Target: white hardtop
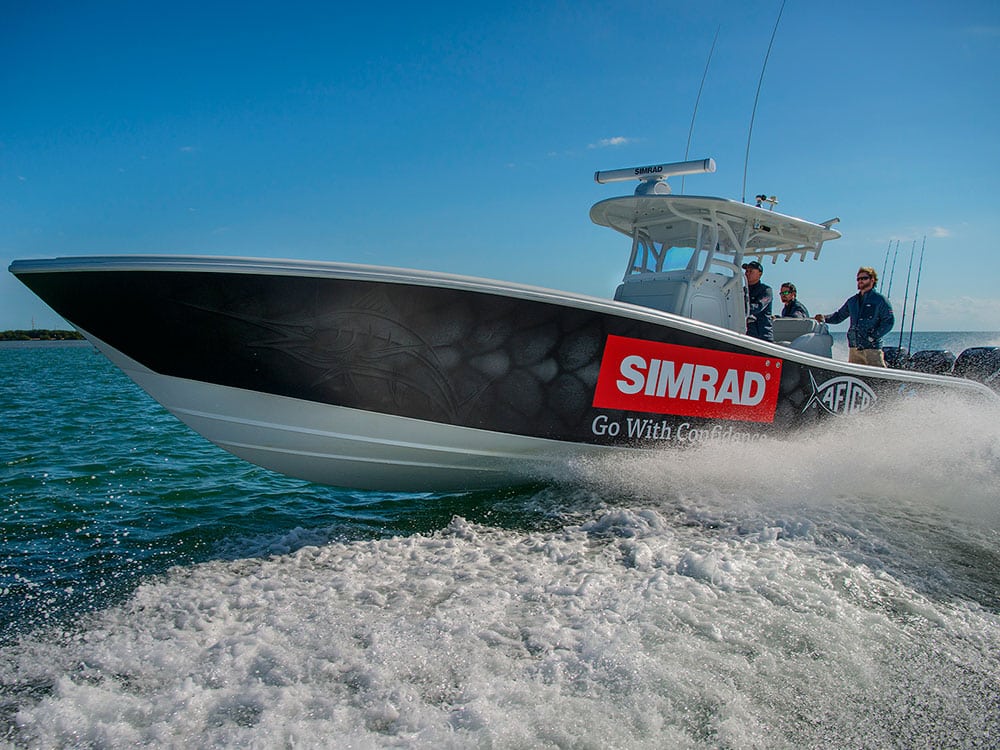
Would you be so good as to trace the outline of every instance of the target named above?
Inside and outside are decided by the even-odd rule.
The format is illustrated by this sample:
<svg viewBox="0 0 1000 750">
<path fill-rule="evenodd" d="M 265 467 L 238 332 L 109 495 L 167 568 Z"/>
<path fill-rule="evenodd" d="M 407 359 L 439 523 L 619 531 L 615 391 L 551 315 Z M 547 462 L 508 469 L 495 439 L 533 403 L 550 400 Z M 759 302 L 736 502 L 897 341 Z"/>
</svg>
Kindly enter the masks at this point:
<svg viewBox="0 0 1000 750">
<path fill-rule="evenodd" d="M 590 217 L 594 223 L 611 228 L 632 238 L 637 230 L 645 232 L 656 245 L 693 248 L 705 247 L 705 230 L 713 233 L 716 228 L 721 251 L 754 257 L 783 257 L 787 260 L 794 256 L 818 258 L 824 242 L 839 238 L 841 233 L 830 228 L 836 219 L 820 224 L 782 214 L 765 208 L 717 197 L 658 194 L 616 197 L 600 201 L 591 208 Z"/>
<path fill-rule="evenodd" d="M 633 240 L 624 276 L 613 297 L 619 301 L 654 308 L 738 332 L 745 332 L 749 312 L 743 266 L 746 260 L 808 258 L 818 259 L 825 241 L 840 238 L 840 233 L 830 227 L 840 219 L 816 223 L 775 212 L 776 197 L 757 196 L 754 205 L 717 197 L 673 195 L 665 179 L 671 176 L 715 171 L 715 161 L 708 159 L 669 164 L 661 164 L 595 173 L 595 182 L 640 181 L 634 195 L 601 200 L 590 209 L 592 222 L 616 230 Z M 823 342 L 824 353 L 833 343 Z"/>
</svg>

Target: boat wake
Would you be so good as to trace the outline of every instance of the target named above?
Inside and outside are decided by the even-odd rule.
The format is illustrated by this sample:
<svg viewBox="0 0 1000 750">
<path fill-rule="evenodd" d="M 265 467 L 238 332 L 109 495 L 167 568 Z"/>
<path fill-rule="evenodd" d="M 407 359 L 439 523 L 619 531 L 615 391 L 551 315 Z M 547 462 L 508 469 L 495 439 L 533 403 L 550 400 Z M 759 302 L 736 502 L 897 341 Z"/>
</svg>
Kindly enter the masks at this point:
<svg viewBox="0 0 1000 750">
<path fill-rule="evenodd" d="M 32 633 L 0 652 L 0 736 L 18 746 L 244 745 L 660 747 L 975 746 L 1000 733 L 1000 617 L 997 545 L 1000 444 L 994 416 L 937 399 L 880 416 L 846 421 L 792 443 L 706 444 L 622 461 L 578 463 L 565 483 L 498 494 L 475 522 L 457 514 L 436 530 L 379 539 L 338 539 L 307 529 L 272 537 L 252 556 L 177 567 L 140 585 L 129 600 L 94 613 L 75 625 Z M 446 507 L 456 496 L 427 496 L 422 502 Z"/>
<path fill-rule="evenodd" d="M 606 491 L 622 491 L 631 495 L 657 497 L 666 492 L 677 496 L 710 494 L 714 497 L 738 499 L 741 504 L 756 499 L 774 503 L 776 494 L 807 506 L 825 507 L 842 499 L 856 507 L 859 500 L 889 500 L 892 504 L 933 503 L 973 518 L 992 513 L 1000 518 L 1000 506 L 995 485 L 1000 469 L 1000 434 L 997 409 L 940 396 L 913 400 L 885 413 L 854 415 L 847 419 L 831 420 L 791 440 L 781 437 L 745 443 L 706 439 L 681 452 L 656 451 L 580 460 L 573 464 L 566 479 L 576 479 Z"/>
<path fill-rule="evenodd" d="M 1000 611 L 1000 434 L 997 411 L 952 398 L 916 399 L 886 413 L 833 421 L 793 441 L 775 439 L 746 444 L 707 440 L 687 450 L 576 462 L 572 468 L 575 477 L 602 493 L 675 506 L 683 521 L 735 533 L 772 531 L 779 538 L 806 537 L 874 568 L 901 572 L 909 567 L 920 587 L 935 595 L 969 597 Z M 947 574 L 950 566 L 959 580 Z"/>
</svg>

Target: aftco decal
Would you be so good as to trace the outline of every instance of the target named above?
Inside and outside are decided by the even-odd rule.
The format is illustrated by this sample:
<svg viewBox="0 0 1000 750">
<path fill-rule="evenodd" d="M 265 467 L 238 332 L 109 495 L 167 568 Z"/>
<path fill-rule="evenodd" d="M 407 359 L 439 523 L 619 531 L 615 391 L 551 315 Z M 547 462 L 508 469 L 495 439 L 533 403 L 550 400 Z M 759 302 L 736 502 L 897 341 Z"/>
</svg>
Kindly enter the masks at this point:
<svg viewBox="0 0 1000 750">
<path fill-rule="evenodd" d="M 848 376 L 839 376 L 825 381 L 819 385 L 810 371 L 810 380 L 814 392 L 803 408 L 803 412 L 815 404 L 832 414 L 841 415 L 858 413 L 866 410 L 872 406 L 877 399 L 876 395 L 864 381 Z"/>
</svg>

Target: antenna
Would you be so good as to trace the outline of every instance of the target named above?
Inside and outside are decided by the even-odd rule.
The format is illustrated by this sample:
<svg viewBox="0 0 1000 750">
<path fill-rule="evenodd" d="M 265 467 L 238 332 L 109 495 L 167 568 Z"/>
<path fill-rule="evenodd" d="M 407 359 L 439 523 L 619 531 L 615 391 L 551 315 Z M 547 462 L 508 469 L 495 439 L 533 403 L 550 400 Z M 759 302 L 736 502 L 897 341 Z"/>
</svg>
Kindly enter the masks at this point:
<svg viewBox="0 0 1000 750">
<path fill-rule="evenodd" d="M 692 115 L 684 157 L 686 161 L 689 155 L 690 145 L 692 139 L 696 115 L 707 76 L 709 67 L 721 28 L 720 24 L 717 28 L 709 54 L 707 59 L 705 68 L 694 107 Z M 685 177 L 682 175 L 681 186 L 681 194 L 684 194 L 684 183 Z"/>
<path fill-rule="evenodd" d="M 786 0 L 782 0 L 782 2 L 772 33 L 765 57 L 763 62 L 749 126 L 744 169 L 742 195 L 741 201 L 746 203 L 746 188 L 748 165 L 750 148 L 753 126 L 764 74 L 774 41 Z"/>
</svg>

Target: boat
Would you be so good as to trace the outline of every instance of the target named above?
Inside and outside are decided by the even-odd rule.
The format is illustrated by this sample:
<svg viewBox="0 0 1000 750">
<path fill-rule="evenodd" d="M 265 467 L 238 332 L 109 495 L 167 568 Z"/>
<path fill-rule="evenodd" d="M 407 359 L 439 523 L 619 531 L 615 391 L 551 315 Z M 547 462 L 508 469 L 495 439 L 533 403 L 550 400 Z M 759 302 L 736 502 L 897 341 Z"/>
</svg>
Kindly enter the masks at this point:
<svg viewBox="0 0 1000 750">
<path fill-rule="evenodd" d="M 681 449 L 707 440 L 746 441 L 789 435 L 825 422 L 889 407 L 915 395 L 945 392 L 996 403 L 994 390 L 970 379 L 906 370 L 873 368 L 834 360 L 828 327 L 811 319 L 775 319 L 775 343 L 746 336 L 746 289 L 742 263 L 818 259 L 825 244 L 840 237 L 833 220 L 817 223 L 781 214 L 771 205 L 672 193 L 668 177 L 715 171 L 712 159 L 597 172 L 597 183 L 638 181 L 633 194 L 598 201 L 590 210 L 591 221 L 623 235 L 628 254 L 625 273 L 612 299 L 446 273 L 334 262 L 173 255 L 65 257 L 15 260 L 8 269 L 173 415 L 215 444 L 248 461 L 293 477 L 330 485 L 402 491 L 470 490 L 552 479 L 567 462 L 636 451 Z"/>
</svg>

